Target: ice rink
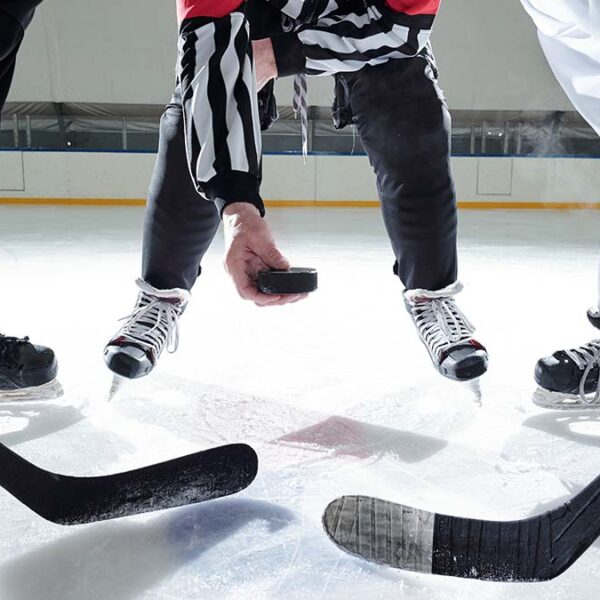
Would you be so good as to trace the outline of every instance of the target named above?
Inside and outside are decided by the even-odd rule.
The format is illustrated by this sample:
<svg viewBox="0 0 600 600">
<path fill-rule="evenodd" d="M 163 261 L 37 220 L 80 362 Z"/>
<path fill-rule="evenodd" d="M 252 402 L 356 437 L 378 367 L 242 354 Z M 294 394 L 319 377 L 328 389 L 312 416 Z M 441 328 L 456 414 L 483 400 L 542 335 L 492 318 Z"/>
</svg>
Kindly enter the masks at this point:
<svg viewBox="0 0 600 600">
<path fill-rule="evenodd" d="M 595 337 L 584 310 L 596 300 L 600 212 L 461 211 L 460 278 L 467 285 L 457 302 L 477 327 L 476 336 L 490 351 L 490 371 L 482 380 L 483 406 L 476 406 L 468 389 L 438 376 L 404 309 L 400 283 L 392 276 L 392 256 L 377 209 L 270 209 L 269 215 L 277 240 L 294 265 L 317 267 L 321 289 L 302 304 L 264 310 L 240 301 L 221 265 L 223 241 L 219 236 L 204 263 L 204 271 L 181 323 L 179 352 L 164 357 L 151 377 L 127 384 L 109 405 L 106 401 L 111 380 L 102 360 L 102 348 L 135 301 L 143 211 L 137 208 L 0 207 L 1 331 L 53 346 L 58 355 L 64 395 L 59 401 L 0 404 L 0 441 L 45 469 L 76 475 L 109 474 L 230 442 L 251 443 L 260 457 L 260 473 L 252 487 L 237 496 L 187 508 L 87 526 L 63 527 L 46 523 L 0 489 L 0 600 L 116 600 L 327 599 L 596 600 L 600 586 L 600 547 L 594 545 L 564 576 L 543 584 L 498 584 L 416 575 L 367 564 L 340 552 L 323 534 L 319 518 L 326 504 L 341 494 L 366 494 L 449 514 L 497 519 L 525 517 L 561 503 L 600 472 L 600 411 L 549 412 L 531 404 L 535 360 L 559 348 L 577 346 Z"/>
</svg>

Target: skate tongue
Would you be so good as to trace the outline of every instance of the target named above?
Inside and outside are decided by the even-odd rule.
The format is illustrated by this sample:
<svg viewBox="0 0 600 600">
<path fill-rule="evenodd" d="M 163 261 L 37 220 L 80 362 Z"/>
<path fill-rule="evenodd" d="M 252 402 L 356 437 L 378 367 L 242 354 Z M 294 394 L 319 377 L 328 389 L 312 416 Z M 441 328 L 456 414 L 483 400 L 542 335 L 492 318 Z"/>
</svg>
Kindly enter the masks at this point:
<svg viewBox="0 0 600 600">
<path fill-rule="evenodd" d="M 460 281 L 456 281 L 456 282 L 439 290 L 417 289 L 412 289 L 404 291 L 404 296 L 407 301 L 411 303 L 415 303 L 419 301 L 451 297 L 456 295 L 463 290 L 464 286 Z"/>
<path fill-rule="evenodd" d="M 180 288 L 164 289 L 158 289 L 149 284 L 142 279 L 138 277 L 136 284 L 140 290 L 150 295 L 150 296 L 172 301 L 176 303 L 182 303 L 186 304 L 190 299 L 191 295 L 189 291 Z"/>
</svg>

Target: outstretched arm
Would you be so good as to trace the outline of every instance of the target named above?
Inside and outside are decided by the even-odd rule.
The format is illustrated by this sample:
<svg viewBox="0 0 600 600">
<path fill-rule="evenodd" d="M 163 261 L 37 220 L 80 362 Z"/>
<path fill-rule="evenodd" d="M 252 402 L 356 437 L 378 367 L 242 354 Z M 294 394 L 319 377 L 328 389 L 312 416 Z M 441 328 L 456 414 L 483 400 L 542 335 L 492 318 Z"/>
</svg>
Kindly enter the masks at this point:
<svg viewBox="0 0 600 600">
<path fill-rule="evenodd" d="M 596 0 L 521 0 L 526 11 L 530 14 L 538 29 L 538 37 L 547 59 L 557 79 L 576 108 L 600 136 L 600 2 Z"/>
<path fill-rule="evenodd" d="M 321 12 L 313 20 L 296 22 L 292 31 L 270 38 L 279 76 L 286 76 L 301 73 L 312 75 L 322 75 L 357 70 L 368 64 L 377 64 L 389 58 L 400 58 L 417 55 L 427 43 L 441 0 L 387 0 L 383 3 L 354 4 L 352 9 L 336 10 L 345 6 L 343 2 L 334 3 L 323 0 L 321 6 L 328 4 L 328 9 Z M 296 4 L 305 4 L 300 0 L 296 0 Z M 283 0 L 269 0 L 279 2 Z"/>
<path fill-rule="evenodd" d="M 261 144 L 251 47 L 243 2 L 239 0 L 180 0 L 178 4 L 180 20 L 178 79 L 181 87 L 184 116 L 187 154 L 191 175 L 198 190 L 216 204 L 221 214 L 225 207 L 235 202 L 251 203 L 264 215 L 264 206 L 259 194 Z"/>
<path fill-rule="evenodd" d="M 217 205 L 224 222 L 226 249 L 224 264 L 242 298 L 250 300 L 261 306 L 284 304 L 299 300 L 302 296 L 274 296 L 261 293 L 257 288 L 258 271 L 266 269 L 288 269 L 290 264 L 278 249 L 264 217 L 264 206 L 259 194 L 261 145 L 256 86 L 245 5 L 241 0 L 179 0 L 178 7 L 180 22 L 178 79 L 181 87 L 187 158 L 192 178 L 199 192 Z"/>
<path fill-rule="evenodd" d="M 521 0 L 526 11 L 530 14 L 538 29 L 538 38 L 553 72 L 571 101 L 579 112 L 600 135 L 600 0 L 593 0 Z M 599 276 L 599 293 L 598 310 L 593 312 L 593 316 L 600 314 L 600 273 Z"/>
</svg>

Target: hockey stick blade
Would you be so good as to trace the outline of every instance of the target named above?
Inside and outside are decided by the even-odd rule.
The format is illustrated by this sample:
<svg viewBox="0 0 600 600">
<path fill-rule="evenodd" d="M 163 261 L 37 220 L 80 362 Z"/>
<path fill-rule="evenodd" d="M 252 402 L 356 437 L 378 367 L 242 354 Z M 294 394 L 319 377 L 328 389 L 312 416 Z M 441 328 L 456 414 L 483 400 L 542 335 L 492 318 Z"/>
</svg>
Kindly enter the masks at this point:
<svg viewBox="0 0 600 600">
<path fill-rule="evenodd" d="M 234 494 L 248 487 L 257 475 L 258 461 L 255 451 L 248 445 L 238 444 L 215 448 L 127 472 L 104 476 L 90 477 L 78 477 L 56 474 L 40 468 L 27 461 L 0 443 L 0 485 L 21 502 L 44 519 L 62 525 L 72 525 L 89 523 L 193 504 Z"/>
<path fill-rule="evenodd" d="M 441 515 L 375 498 L 362 496 L 345 496 L 335 500 L 327 507 L 323 515 L 323 526 L 329 538 L 345 552 L 372 562 L 404 570 L 440 575 L 494 581 L 534 582 L 554 579 L 571 566 L 589 547 L 600 534 L 600 476 L 566 504 L 540 515 L 516 521 L 489 521 Z"/>
</svg>

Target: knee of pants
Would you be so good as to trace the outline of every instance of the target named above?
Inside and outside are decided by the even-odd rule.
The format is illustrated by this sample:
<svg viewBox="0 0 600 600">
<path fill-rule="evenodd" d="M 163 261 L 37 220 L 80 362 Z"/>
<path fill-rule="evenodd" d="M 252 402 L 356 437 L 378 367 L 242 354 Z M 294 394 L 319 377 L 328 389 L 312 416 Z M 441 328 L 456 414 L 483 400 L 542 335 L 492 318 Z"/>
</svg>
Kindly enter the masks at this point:
<svg viewBox="0 0 600 600">
<path fill-rule="evenodd" d="M 416 197 L 433 204 L 440 200 L 444 204 L 449 196 L 454 196 L 454 186 L 450 163 L 449 145 L 444 132 L 437 129 L 429 133 L 422 131 L 412 137 L 409 144 L 388 142 L 370 156 L 376 174 L 379 191 L 385 200 L 391 199 L 400 206 L 405 203 L 412 204 Z"/>
<path fill-rule="evenodd" d="M 436 173 L 424 173 L 419 177 L 397 177 L 393 174 L 387 174 L 378 178 L 379 195 L 384 211 L 388 211 L 401 213 L 405 212 L 415 215 L 422 214 L 424 218 L 433 221 L 443 218 L 449 213 L 454 212 L 455 208 L 455 192 L 454 183 L 451 174 L 447 171 Z"/>
<path fill-rule="evenodd" d="M 389 235 L 395 246 L 403 246 L 415 248 L 444 246 L 455 242 L 457 227 L 457 216 L 454 189 L 451 185 L 429 193 L 416 189 L 408 193 L 400 188 L 397 192 L 380 193 L 384 222 Z"/>
<path fill-rule="evenodd" d="M 10 15 L 1 11 L 0 12 L 0 61 L 5 59 L 13 52 L 22 40 L 24 33 L 22 26 L 17 20 Z"/>
</svg>

